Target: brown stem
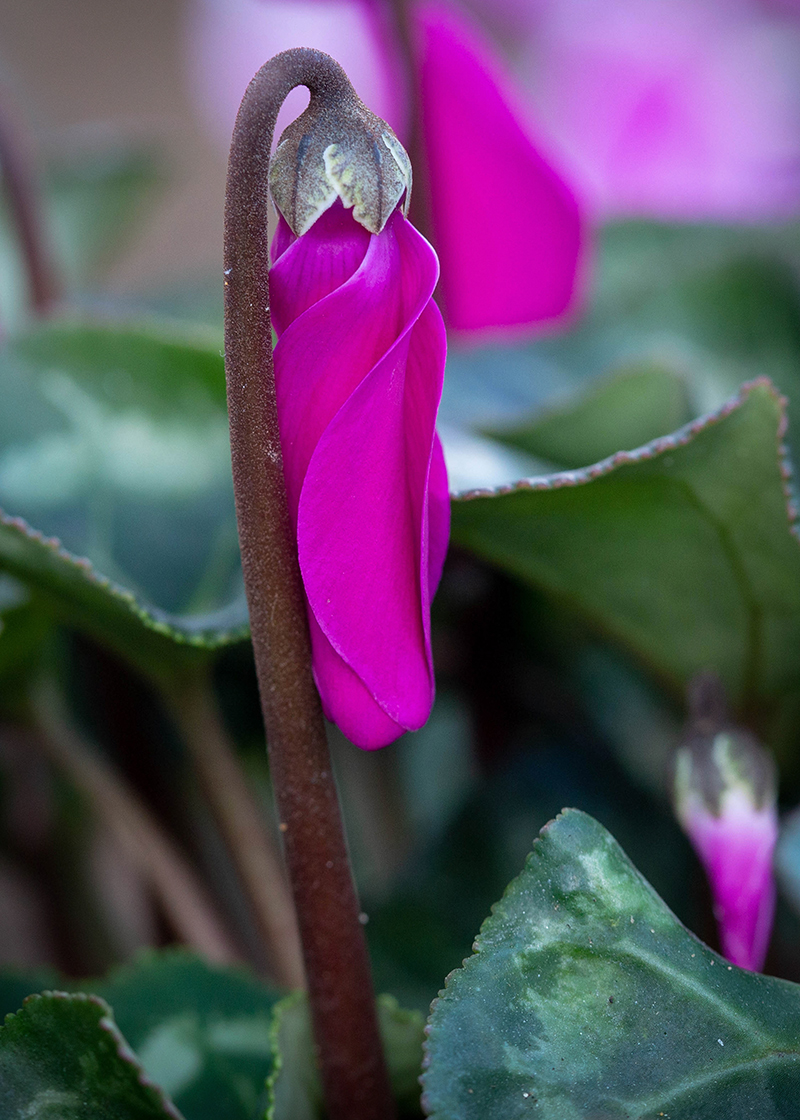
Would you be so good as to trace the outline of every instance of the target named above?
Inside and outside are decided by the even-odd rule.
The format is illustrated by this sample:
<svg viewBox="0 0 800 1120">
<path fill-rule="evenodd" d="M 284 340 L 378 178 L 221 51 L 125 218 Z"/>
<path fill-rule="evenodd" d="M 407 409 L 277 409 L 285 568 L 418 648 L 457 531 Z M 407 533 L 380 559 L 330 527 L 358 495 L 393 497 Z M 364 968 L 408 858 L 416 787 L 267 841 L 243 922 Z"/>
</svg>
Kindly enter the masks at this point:
<svg viewBox="0 0 800 1120">
<path fill-rule="evenodd" d="M 242 561 L 270 765 L 303 948 L 313 1024 L 329 1120 L 391 1120 L 394 1112 L 378 1026 L 368 954 L 351 872 L 318 694 L 313 683 L 303 587 L 286 499 L 276 406 L 269 306 L 269 257 L 267 240 L 269 155 L 277 112 L 287 93 L 298 84 L 309 87 L 312 105 L 331 106 L 354 95 L 342 68 L 321 52 L 299 48 L 276 56 L 259 71 L 247 90 L 235 126 L 228 172 L 225 218 L 225 343 L 234 486 Z"/>
<path fill-rule="evenodd" d="M 213 905 L 191 867 L 123 778 L 89 746 L 70 724 L 57 688 L 49 681 L 39 687 L 33 699 L 35 723 L 39 732 L 38 743 L 54 764 L 64 770 L 76 787 L 85 794 L 104 821 L 113 831 L 129 856 L 151 885 L 167 918 L 180 939 L 215 963 L 232 963 L 239 957 L 226 931 L 215 914 Z"/>
<path fill-rule="evenodd" d="M 31 306 L 37 315 L 47 315 L 60 297 L 60 288 L 53 267 L 45 236 L 43 209 L 33 167 L 24 143 L 13 124 L 5 113 L 0 113 L 0 175 L 19 241 L 23 260 L 27 271 Z"/>
<path fill-rule="evenodd" d="M 180 726 L 209 801 L 252 908 L 276 982 L 284 987 L 301 988 L 305 986 L 302 957 L 295 913 L 282 868 L 280 855 L 267 830 L 265 822 L 238 763 L 222 722 L 213 696 L 211 682 L 201 677 L 188 685 L 169 690 L 165 694 Z"/>
</svg>

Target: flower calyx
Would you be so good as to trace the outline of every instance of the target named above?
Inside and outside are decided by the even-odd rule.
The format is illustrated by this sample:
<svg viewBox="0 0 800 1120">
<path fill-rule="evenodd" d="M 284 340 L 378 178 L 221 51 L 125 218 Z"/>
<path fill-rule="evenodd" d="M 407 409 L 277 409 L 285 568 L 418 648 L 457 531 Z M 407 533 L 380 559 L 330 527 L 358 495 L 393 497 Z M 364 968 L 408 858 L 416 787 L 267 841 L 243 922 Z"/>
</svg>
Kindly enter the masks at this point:
<svg viewBox="0 0 800 1120">
<path fill-rule="evenodd" d="M 682 743 L 675 754 L 673 790 L 677 816 L 687 828 L 687 818 L 702 805 L 703 810 L 717 818 L 724 816 L 727 802 L 733 795 L 744 798 L 756 812 L 774 805 L 776 796 L 776 774 L 774 762 L 769 754 L 748 731 L 735 725 L 730 718 L 721 682 L 714 674 L 704 673 L 694 678 L 689 691 L 690 718 Z"/>
<path fill-rule="evenodd" d="M 354 219 L 372 233 L 380 233 L 393 212 L 402 200 L 403 214 L 407 214 L 412 184 L 412 169 L 407 153 L 388 124 L 367 109 L 350 86 L 349 93 L 338 88 L 333 96 L 326 98 L 313 95 L 309 106 L 283 133 L 270 165 L 270 190 L 274 203 L 296 236 L 302 236 L 339 197 L 346 208 L 352 208 Z"/>
</svg>

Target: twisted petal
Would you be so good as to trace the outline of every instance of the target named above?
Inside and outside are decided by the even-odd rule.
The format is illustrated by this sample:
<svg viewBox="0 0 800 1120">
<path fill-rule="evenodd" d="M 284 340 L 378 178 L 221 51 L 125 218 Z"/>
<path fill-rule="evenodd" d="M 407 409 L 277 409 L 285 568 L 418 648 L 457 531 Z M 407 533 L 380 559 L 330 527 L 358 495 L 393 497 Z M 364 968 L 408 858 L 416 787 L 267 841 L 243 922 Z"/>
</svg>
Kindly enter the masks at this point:
<svg viewBox="0 0 800 1120">
<path fill-rule="evenodd" d="M 796 4 L 754 0 L 606 0 L 602 5 L 576 0 L 538 0 L 526 59 L 538 112 L 570 160 L 572 180 L 581 183 L 586 197 L 601 216 L 651 216 L 671 220 L 764 220 L 796 213 L 800 207 L 800 26 Z"/>
<path fill-rule="evenodd" d="M 487 45 L 454 9 L 435 0 L 416 6 L 420 46 L 420 86 L 433 225 L 442 267 L 443 303 L 449 326 L 461 332 L 485 332 L 500 329 L 525 329 L 564 313 L 573 297 L 580 240 L 578 204 L 565 184 L 538 151 L 513 108 L 514 100 Z"/>
<path fill-rule="evenodd" d="M 446 478 L 434 426 L 441 391 L 445 350 L 443 324 L 431 297 L 437 278 L 437 259 L 428 245 L 398 212 L 379 236 L 355 231 L 353 218 L 337 203 L 302 237 L 291 243 L 284 230 L 276 239 L 276 249 L 284 248 L 272 268 L 271 289 L 278 342 L 275 349 L 276 381 L 289 506 L 297 527 L 299 559 L 308 601 L 315 673 L 327 715 L 357 744 L 370 748 L 385 745 L 406 729 L 420 728 L 429 714 L 434 694 L 429 625 L 430 597 L 439 578 L 449 529 Z"/>
</svg>

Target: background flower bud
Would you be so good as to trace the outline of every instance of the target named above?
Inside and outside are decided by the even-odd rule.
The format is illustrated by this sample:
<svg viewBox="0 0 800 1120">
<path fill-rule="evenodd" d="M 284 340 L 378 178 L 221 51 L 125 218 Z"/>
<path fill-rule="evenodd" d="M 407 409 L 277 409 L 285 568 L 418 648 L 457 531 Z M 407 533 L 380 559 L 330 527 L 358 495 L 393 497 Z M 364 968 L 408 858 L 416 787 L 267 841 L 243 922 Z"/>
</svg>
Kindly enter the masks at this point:
<svg viewBox="0 0 800 1120">
<path fill-rule="evenodd" d="M 775 766 L 770 756 L 747 731 L 732 724 L 728 716 L 720 681 L 708 673 L 695 679 L 690 690 L 691 719 L 684 739 L 674 759 L 674 800 L 677 815 L 704 866 L 710 883 L 723 953 L 733 963 L 752 970 L 761 970 L 766 956 L 775 908 L 775 890 L 772 860 L 778 833 Z"/>
</svg>

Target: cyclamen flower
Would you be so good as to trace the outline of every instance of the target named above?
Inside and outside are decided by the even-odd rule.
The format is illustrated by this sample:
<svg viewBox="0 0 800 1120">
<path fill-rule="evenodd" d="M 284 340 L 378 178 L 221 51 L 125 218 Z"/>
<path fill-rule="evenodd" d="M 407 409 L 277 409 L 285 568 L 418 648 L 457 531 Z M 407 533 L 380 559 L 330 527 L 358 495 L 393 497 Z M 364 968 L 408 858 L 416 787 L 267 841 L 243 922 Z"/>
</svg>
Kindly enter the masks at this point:
<svg viewBox="0 0 800 1120">
<path fill-rule="evenodd" d="M 430 634 L 430 603 L 441 576 L 449 535 L 449 494 L 443 456 L 435 428 L 446 354 L 444 325 L 432 297 L 439 273 L 435 252 L 396 207 L 379 233 L 372 233 L 356 220 L 360 208 L 346 209 L 338 198 L 296 237 L 283 216 L 273 242 L 270 293 L 276 344 L 274 354 L 277 400 L 289 509 L 296 528 L 299 559 L 307 600 L 314 673 L 326 716 L 360 747 L 371 750 L 388 744 L 406 730 L 420 729 L 430 713 L 434 692 Z"/>
<path fill-rule="evenodd" d="M 601 217 L 634 215 L 687 220 L 760 220 L 785 217 L 800 211 L 800 23 L 797 4 L 786 0 L 524 0 L 518 2 L 519 14 L 527 13 L 528 31 L 515 37 L 537 117 L 567 159 L 572 181 L 581 185 L 585 198 Z"/>
<path fill-rule="evenodd" d="M 726 719 L 709 718 L 707 711 L 694 720 L 686 739 L 676 755 L 674 794 L 677 815 L 705 868 L 711 887 L 723 954 L 737 966 L 757 971 L 763 967 L 768 947 L 774 915 L 776 893 L 773 869 L 773 856 L 778 834 L 775 773 L 771 758 L 748 733 L 731 725 Z M 707 679 L 699 682 L 701 690 L 708 687 Z"/>
<path fill-rule="evenodd" d="M 426 156 L 433 239 L 442 260 L 441 294 L 448 327 L 465 339 L 479 340 L 492 335 L 527 332 L 564 314 L 574 302 L 582 226 L 576 199 L 541 150 L 521 98 L 488 40 L 455 4 L 434 0 L 415 0 L 408 7 L 415 66 L 414 81 L 421 111 L 421 142 Z M 385 0 L 193 0 L 188 28 L 190 73 L 197 103 L 226 142 L 243 89 L 260 61 L 279 50 L 302 43 L 322 50 L 339 59 L 361 97 L 392 125 L 401 139 L 409 134 L 410 91 L 400 44 Z"/>
</svg>

